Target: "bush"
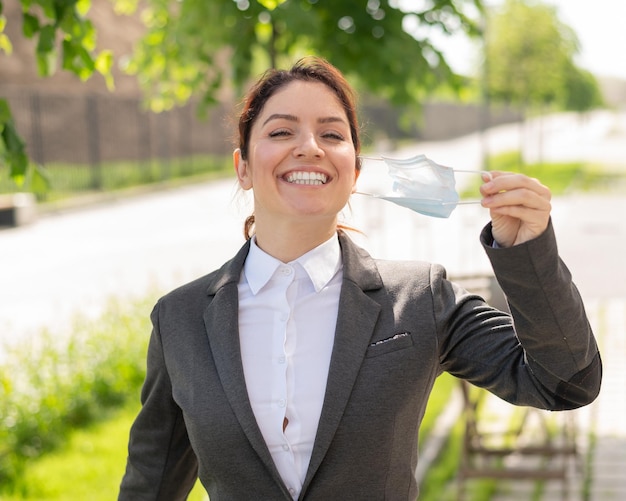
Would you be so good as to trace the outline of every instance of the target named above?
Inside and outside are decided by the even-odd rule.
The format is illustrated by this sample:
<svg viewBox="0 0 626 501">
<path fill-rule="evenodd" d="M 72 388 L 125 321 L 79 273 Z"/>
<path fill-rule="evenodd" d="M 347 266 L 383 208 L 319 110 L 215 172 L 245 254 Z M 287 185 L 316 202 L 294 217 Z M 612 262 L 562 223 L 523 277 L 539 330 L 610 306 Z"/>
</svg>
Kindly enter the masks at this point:
<svg viewBox="0 0 626 501">
<path fill-rule="evenodd" d="M 0 485 L 9 484 L 19 475 L 27 461 L 57 447 L 72 429 L 85 426 L 99 418 L 106 409 L 122 405 L 130 398 L 136 398 L 145 374 L 145 359 L 149 330 L 149 312 L 154 299 L 129 302 L 112 301 L 104 314 L 96 320 L 76 319 L 71 334 L 64 336 L 54 335 L 47 331 L 35 337 L 29 342 L 9 350 L 0 368 Z"/>
</svg>

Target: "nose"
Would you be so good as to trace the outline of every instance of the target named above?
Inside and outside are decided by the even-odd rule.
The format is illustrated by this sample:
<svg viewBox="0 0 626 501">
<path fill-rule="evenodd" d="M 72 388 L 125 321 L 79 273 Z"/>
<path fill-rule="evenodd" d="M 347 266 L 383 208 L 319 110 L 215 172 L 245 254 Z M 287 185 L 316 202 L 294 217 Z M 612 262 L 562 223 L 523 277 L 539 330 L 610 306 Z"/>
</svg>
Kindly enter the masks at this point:
<svg viewBox="0 0 626 501">
<path fill-rule="evenodd" d="M 299 158 L 303 158 L 310 157 L 319 158 L 323 157 L 325 153 L 316 138 L 315 134 L 311 133 L 304 133 L 298 142 L 293 151 L 294 156 Z"/>
</svg>

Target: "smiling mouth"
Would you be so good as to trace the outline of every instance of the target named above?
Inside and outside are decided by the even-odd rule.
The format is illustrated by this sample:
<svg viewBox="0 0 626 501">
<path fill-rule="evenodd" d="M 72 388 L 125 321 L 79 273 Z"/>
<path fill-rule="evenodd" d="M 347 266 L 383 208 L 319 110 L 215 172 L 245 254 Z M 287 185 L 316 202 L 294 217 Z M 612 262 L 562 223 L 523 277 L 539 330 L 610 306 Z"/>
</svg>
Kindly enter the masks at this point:
<svg viewBox="0 0 626 501">
<path fill-rule="evenodd" d="M 308 172 L 299 171 L 287 174 L 284 179 L 289 183 L 293 184 L 310 185 L 321 185 L 325 184 L 328 180 L 328 175 L 318 172 Z"/>
</svg>

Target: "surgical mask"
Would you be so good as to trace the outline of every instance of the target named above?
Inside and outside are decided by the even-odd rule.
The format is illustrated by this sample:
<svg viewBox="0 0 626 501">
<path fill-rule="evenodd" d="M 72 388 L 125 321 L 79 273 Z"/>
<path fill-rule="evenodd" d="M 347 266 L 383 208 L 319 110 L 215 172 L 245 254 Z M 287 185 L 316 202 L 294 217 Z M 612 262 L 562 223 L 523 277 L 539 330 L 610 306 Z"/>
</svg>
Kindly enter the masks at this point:
<svg viewBox="0 0 626 501">
<path fill-rule="evenodd" d="M 423 155 L 419 155 L 406 159 L 396 159 L 383 156 L 379 158 L 363 157 L 364 160 L 377 160 L 384 161 L 388 168 L 387 176 L 381 178 L 380 174 L 370 188 L 359 189 L 356 193 L 386 200 L 428 216 L 443 218 L 448 218 L 458 204 L 473 203 L 480 203 L 476 201 L 466 201 L 460 202 L 456 187 L 455 172 L 463 172 L 477 174 L 484 174 L 481 172 L 455 169 L 437 164 Z"/>
</svg>

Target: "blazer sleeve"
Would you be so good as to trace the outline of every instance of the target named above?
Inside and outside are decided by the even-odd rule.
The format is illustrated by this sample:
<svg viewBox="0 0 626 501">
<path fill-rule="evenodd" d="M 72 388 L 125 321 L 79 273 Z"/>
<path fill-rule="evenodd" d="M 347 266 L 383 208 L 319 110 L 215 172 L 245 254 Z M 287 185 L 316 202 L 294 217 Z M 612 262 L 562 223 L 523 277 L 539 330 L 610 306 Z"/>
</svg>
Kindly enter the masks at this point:
<svg viewBox="0 0 626 501">
<path fill-rule="evenodd" d="M 120 486 L 119 501 L 170 501 L 185 500 L 193 487 L 197 478 L 197 459 L 190 445 L 181 409 L 173 399 L 171 382 L 165 362 L 159 328 L 159 301 L 151 314 L 153 328 L 148 348 L 146 376 L 141 395 L 142 407 L 131 429 L 126 470 Z"/>
<path fill-rule="evenodd" d="M 441 307 L 443 322 L 442 362 L 445 369 L 493 392 L 511 403 L 555 410 L 562 410 L 580 407 L 593 401 L 599 393 L 602 371 L 599 351 L 586 315 L 582 299 L 572 280 L 570 272 L 559 257 L 551 221 L 546 231 L 536 239 L 510 248 L 493 248 L 490 224 L 481 232 L 481 241 L 490 260 L 496 277 L 507 299 L 511 313 L 510 318 L 486 305 L 477 298 L 444 281 L 439 285 L 442 298 L 454 296 L 455 306 L 451 308 Z"/>
</svg>

